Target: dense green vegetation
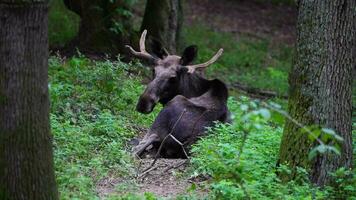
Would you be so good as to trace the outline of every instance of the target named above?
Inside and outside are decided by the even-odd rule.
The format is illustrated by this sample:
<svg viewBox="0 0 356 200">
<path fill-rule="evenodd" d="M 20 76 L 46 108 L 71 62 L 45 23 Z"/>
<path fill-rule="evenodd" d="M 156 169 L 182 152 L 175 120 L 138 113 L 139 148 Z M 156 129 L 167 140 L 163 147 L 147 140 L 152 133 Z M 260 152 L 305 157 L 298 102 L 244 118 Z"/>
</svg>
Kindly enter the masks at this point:
<svg viewBox="0 0 356 200">
<path fill-rule="evenodd" d="M 128 140 L 142 133 L 141 130 L 149 127 L 160 108 L 155 108 L 155 113 L 148 115 L 139 114 L 134 109 L 139 95 L 144 88 L 139 71 L 147 71 L 140 63 L 129 64 L 113 60 L 94 61 L 79 54 L 75 57 L 66 59 L 57 56 L 49 58 L 50 63 L 51 123 L 55 149 L 55 167 L 57 180 L 62 199 L 99 199 L 96 189 L 97 182 L 105 177 L 133 177 L 135 162 L 129 152 Z M 259 102 L 241 96 L 236 90 L 232 90 L 233 97 L 229 98 L 229 106 L 233 115 L 233 125 L 218 124 L 209 130 L 210 135 L 194 145 L 191 169 L 182 176 L 192 177 L 202 174 L 211 177 L 204 185 L 192 185 L 189 195 L 176 197 L 180 199 L 196 199 L 195 188 L 205 187 L 210 190 L 206 195 L 208 199 L 326 199 L 344 197 L 352 199 L 356 196 L 356 179 L 346 179 L 352 172 L 345 170 L 340 170 L 335 174 L 337 182 L 334 187 L 327 187 L 323 190 L 314 187 L 308 182 L 306 169 L 300 169 L 298 179 L 284 184 L 277 178 L 277 173 L 289 173 L 288 167 L 282 166 L 276 167 L 280 140 L 282 133 L 283 123 L 277 123 L 269 110 L 262 107 Z M 272 46 L 268 40 L 253 39 L 242 36 L 237 40 L 232 34 L 216 32 L 199 25 L 184 28 L 184 32 L 186 44 L 198 44 L 199 50 L 197 62 L 207 61 L 219 48 L 224 47 L 225 52 L 218 62 L 209 68 L 207 76 L 222 79 L 230 86 L 237 82 L 251 87 L 275 91 L 282 95 L 287 94 L 288 87 L 287 78 L 292 61 L 293 48 L 286 46 Z M 66 10 L 62 2 L 54 0 L 50 9 L 49 38 L 52 46 L 62 46 L 76 34 L 78 27 L 78 17 Z M 109 199 L 157 199 L 151 194 L 140 195 L 134 193 L 134 189 L 123 196 L 113 195 Z M 356 158 L 356 126 L 354 122 L 354 154 Z M 275 99 L 284 109 L 285 100 Z M 117 192 L 124 193 L 117 185 Z"/>
<path fill-rule="evenodd" d="M 62 199 L 94 199 L 98 197 L 95 190 L 97 181 L 106 176 L 120 177 L 125 176 L 129 177 L 134 175 L 134 162 L 128 152 L 129 147 L 126 141 L 140 133 L 140 128 L 147 128 L 153 121 L 155 114 L 147 115 L 138 114 L 134 109 L 135 104 L 140 93 L 143 89 L 139 76 L 128 73 L 144 68 L 139 64 L 126 64 L 119 61 L 92 61 L 82 56 L 64 60 L 56 56 L 50 59 L 50 89 L 52 104 L 51 124 L 54 136 L 56 173 Z M 238 199 L 247 195 L 254 199 L 270 198 L 295 199 L 317 197 L 321 199 L 339 192 L 343 194 L 349 194 L 356 191 L 349 183 L 336 191 L 331 187 L 324 191 L 314 188 L 308 183 L 305 170 L 300 169 L 300 180 L 285 184 L 280 182 L 276 175 L 276 171 L 289 172 L 286 167 L 275 168 L 282 128 L 281 123 L 268 123 L 270 112 L 260 107 L 258 103 L 245 98 L 230 98 L 229 106 L 233 114 L 234 121 L 233 125 L 227 125 L 219 124 L 214 128 L 210 130 L 211 135 L 201 140 L 193 149 L 194 154 L 191 172 L 187 172 L 187 176 L 203 173 L 214 177 L 205 187 L 211 188 L 210 198 L 219 199 Z M 243 141 L 245 141 L 241 158 L 238 158 Z M 350 172 L 339 172 L 341 177 Z M 247 129 L 247 140 L 243 136 Z M 140 198 L 131 194 L 132 198 Z M 241 185 L 245 188 L 243 192 Z"/>
<path fill-rule="evenodd" d="M 134 110 L 135 103 L 143 87 L 136 76 L 127 74 L 128 67 L 133 68 L 133 66 L 119 62 L 95 62 L 83 57 L 73 58 L 65 62 L 57 57 L 51 57 L 50 62 L 50 89 L 52 109 L 51 119 L 55 148 L 55 164 L 60 193 L 63 199 L 71 199 L 75 198 L 86 199 L 95 197 L 95 182 L 109 173 L 120 175 L 129 173 L 132 168 L 131 157 L 125 149 L 126 141 L 138 133 L 138 128 L 147 126 L 153 121 L 154 115 L 142 115 Z"/>
</svg>

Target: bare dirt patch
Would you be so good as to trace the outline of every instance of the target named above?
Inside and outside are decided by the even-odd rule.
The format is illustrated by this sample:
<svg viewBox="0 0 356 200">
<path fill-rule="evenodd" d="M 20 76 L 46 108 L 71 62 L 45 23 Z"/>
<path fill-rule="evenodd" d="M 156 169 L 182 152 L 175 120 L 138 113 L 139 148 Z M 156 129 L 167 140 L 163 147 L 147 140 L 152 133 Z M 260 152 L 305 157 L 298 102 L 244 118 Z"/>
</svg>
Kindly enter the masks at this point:
<svg viewBox="0 0 356 200">
<path fill-rule="evenodd" d="M 152 193 L 159 197 L 164 197 L 168 199 L 173 199 L 179 195 L 187 194 L 191 186 L 191 183 L 185 173 L 188 163 L 186 159 L 158 159 L 156 163 L 150 171 L 142 175 L 142 172 L 149 167 L 153 160 L 154 159 L 140 159 L 137 165 L 137 174 L 133 177 L 107 177 L 99 181 L 96 186 L 96 190 L 102 200 L 109 195 L 120 195 L 131 193 L 142 195 L 147 192 Z M 194 190 L 194 194 L 201 196 L 207 193 L 207 191 L 201 190 Z"/>
</svg>

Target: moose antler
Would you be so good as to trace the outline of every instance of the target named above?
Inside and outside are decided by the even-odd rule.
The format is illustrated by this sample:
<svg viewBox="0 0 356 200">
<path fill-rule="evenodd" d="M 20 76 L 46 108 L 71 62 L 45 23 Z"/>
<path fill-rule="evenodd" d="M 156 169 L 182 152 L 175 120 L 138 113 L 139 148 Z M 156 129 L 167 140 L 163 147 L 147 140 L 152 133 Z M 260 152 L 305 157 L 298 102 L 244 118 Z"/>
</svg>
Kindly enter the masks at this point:
<svg viewBox="0 0 356 200">
<path fill-rule="evenodd" d="M 146 51 L 145 46 L 145 42 L 147 31 L 148 30 L 144 30 L 142 33 L 139 44 L 140 48 L 140 52 L 135 51 L 131 46 L 127 45 L 124 46 L 128 48 L 129 48 L 130 52 L 135 56 L 139 57 L 140 58 L 146 59 L 150 61 L 156 62 L 159 60 L 153 56 Z"/>
<path fill-rule="evenodd" d="M 195 70 L 199 68 L 203 68 L 207 67 L 213 63 L 222 55 L 223 51 L 223 50 L 221 47 L 218 52 L 208 61 L 204 63 L 193 65 L 187 65 L 186 67 L 188 68 L 188 72 L 190 73 L 194 73 Z"/>
</svg>

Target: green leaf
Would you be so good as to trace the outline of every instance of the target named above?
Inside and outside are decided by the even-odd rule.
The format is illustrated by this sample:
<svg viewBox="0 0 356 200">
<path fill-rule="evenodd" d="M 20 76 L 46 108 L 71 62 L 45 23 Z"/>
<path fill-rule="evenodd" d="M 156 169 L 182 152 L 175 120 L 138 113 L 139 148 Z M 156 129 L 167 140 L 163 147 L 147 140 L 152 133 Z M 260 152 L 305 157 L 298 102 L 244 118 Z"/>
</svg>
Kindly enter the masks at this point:
<svg viewBox="0 0 356 200">
<path fill-rule="evenodd" d="M 334 146 L 326 145 L 321 144 L 323 145 L 319 145 L 314 148 L 309 152 L 308 157 L 309 160 L 312 160 L 318 153 L 323 154 L 328 152 L 338 154 L 336 155 L 340 155 L 340 151 Z"/>
<path fill-rule="evenodd" d="M 308 155 L 308 159 L 310 160 L 314 159 L 317 155 L 319 153 L 325 153 L 327 149 L 326 149 L 325 145 L 319 145 L 317 146 L 310 151 Z"/>
<path fill-rule="evenodd" d="M 327 145 L 326 148 L 328 152 L 330 152 L 334 153 L 338 155 L 341 155 L 340 151 L 335 147 L 333 146 Z"/>
<path fill-rule="evenodd" d="M 332 129 L 326 128 L 322 128 L 322 130 L 323 132 L 331 135 L 335 135 L 336 134 L 334 130 Z"/>
<path fill-rule="evenodd" d="M 278 104 L 273 102 L 268 103 L 270 104 L 270 106 L 274 107 L 276 109 L 281 109 L 282 108 L 281 105 Z"/>
<path fill-rule="evenodd" d="M 249 107 L 247 107 L 249 106 L 245 104 L 241 104 L 240 107 L 241 110 L 243 111 L 247 111 Z"/>
<path fill-rule="evenodd" d="M 259 110 L 259 112 L 262 116 L 262 117 L 266 119 L 266 120 L 271 118 L 271 114 L 269 110 L 264 108 L 263 108 Z"/>
<path fill-rule="evenodd" d="M 283 125 L 285 121 L 285 119 L 283 115 L 277 112 L 272 112 L 271 118 L 273 122 L 279 124 L 279 125 Z"/>
</svg>

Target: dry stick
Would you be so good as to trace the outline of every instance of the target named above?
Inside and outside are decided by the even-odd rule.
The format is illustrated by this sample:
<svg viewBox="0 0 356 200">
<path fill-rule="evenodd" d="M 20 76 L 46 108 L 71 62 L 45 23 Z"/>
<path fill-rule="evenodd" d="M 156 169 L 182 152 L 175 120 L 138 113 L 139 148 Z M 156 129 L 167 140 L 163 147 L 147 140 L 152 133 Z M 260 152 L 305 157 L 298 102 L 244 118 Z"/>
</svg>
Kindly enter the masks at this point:
<svg viewBox="0 0 356 200">
<path fill-rule="evenodd" d="M 186 151 L 185 150 L 184 145 L 177 139 L 172 135 L 170 133 L 169 136 L 181 146 L 184 153 L 187 159 L 189 159 L 189 157 Z"/>
<path fill-rule="evenodd" d="M 174 169 L 178 168 L 183 165 L 189 161 L 187 158 L 186 160 L 185 160 L 182 162 L 176 165 L 171 165 L 166 168 L 163 172 L 165 173 L 169 171 L 170 169 Z"/>
<path fill-rule="evenodd" d="M 165 137 L 161 143 L 161 144 L 155 156 L 155 159 L 154 160 L 149 167 L 144 170 L 142 174 L 137 177 L 142 177 L 144 175 L 148 173 L 148 171 L 153 171 L 149 169 L 153 168 L 152 167 L 156 162 L 163 146 L 164 144 L 164 143 L 169 136 L 172 136 L 173 139 L 177 142 L 179 143 L 177 144 L 183 144 L 177 140 L 177 139 L 171 135 L 173 132 L 178 123 L 181 119 L 183 115 L 186 111 L 186 109 L 184 109 L 181 113 L 179 117 L 172 128 L 171 132 L 166 136 Z M 185 153 L 186 153 L 184 149 L 183 149 Z"/>
</svg>

